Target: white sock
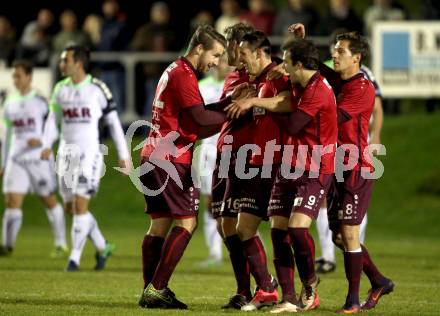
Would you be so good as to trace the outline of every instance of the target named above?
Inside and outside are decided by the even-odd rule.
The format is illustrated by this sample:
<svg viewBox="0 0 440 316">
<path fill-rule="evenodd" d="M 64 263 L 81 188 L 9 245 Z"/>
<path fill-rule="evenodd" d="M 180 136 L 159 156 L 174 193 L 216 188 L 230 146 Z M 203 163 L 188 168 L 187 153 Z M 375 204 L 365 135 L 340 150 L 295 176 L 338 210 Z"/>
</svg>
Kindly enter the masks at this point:
<svg viewBox="0 0 440 316">
<path fill-rule="evenodd" d="M 66 247 L 66 232 L 64 212 L 62 207 L 59 203 L 51 209 L 46 209 L 46 213 L 49 221 L 51 225 L 52 230 L 56 247 Z"/>
<path fill-rule="evenodd" d="M 326 261 L 335 263 L 335 247 L 332 241 L 332 233 L 329 227 L 328 219 L 327 214 L 327 208 L 323 206 L 320 210 L 316 223 L 319 239 L 322 252 L 322 258 Z"/>
<path fill-rule="evenodd" d="M 218 260 L 222 260 L 222 248 L 223 242 L 221 237 L 217 230 L 217 221 L 211 217 L 208 212 L 204 212 L 204 230 L 205 240 L 209 249 L 209 257 L 214 258 Z"/>
<path fill-rule="evenodd" d="M 74 261 L 79 266 L 81 256 L 87 239 L 87 237 L 90 232 L 92 226 L 92 222 L 90 217 L 90 213 L 84 213 L 86 214 L 73 215 L 73 220 L 71 233 L 72 243 L 72 247 L 70 256 L 68 260 Z"/>
<path fill-rule="evenodd" d="M 360 225 L 360 243 L 363 244 L 365 243 L 366 230 L 368 219 L 367 220 L 367 215 L 366 213 L 363 219 L 363 220 Z"/>
<path fill-rule="evenodd" d="M 91 219 L 91 228 L 88 236 L 91 240 L 98 252 L 105 250 L 106 243 L 105 239 L 98 226 L 98 224 L 96 220 L 90 212 L 88 212 L 89 215 Z"/>
<path fill-rule="evenodd" d="M 347 251 L 349 253 L 358 253 L 362 252 L 362 248 L 360 246 L 358 249 Z"/>
<path fill-rule="evenodd" d="M 3 223 L 2 238 L 3 246 L 10 248 L 14 248 L 17 236 L 22 224 L 23 214 L 21 209 L 17 208 L 7 208 L 4 213 L 3 218 Z"/>
</svg>

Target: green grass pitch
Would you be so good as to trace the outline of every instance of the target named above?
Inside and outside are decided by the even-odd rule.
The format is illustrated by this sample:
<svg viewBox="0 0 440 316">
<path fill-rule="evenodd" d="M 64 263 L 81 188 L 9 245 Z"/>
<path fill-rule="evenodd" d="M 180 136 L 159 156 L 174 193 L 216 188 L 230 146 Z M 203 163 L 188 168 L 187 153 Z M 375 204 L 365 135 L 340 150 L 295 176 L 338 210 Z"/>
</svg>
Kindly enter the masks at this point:
<svg viewBox="0 0 440 316">
<path fill-rule="evenodd" d="M 200 226 L 169 284 L 177 296 L 189 305 L 189 311 L 147 310 L 138 307 L 137 302 L 142 286 L 140 248 L 143 236 L 148 226 L 148 219 L 143 213 L 143 198 L 126 177 L 121 176 L 109 167 L 116 166 L 116 154 L 112 146 L 106 160 L 107 174 L 102 180 L 99 195 L 92 201 L 91 210 L 95 215 L 106 238 L 117 244 L 116 254 L 109 259 L 107 269 L 102 272 L 94 272 L 93 246 L 88 243 L 82 258 L 81 271 L 77 273 L 62 272 L 67 262 L 63 259 L 50 259 L 49 254 L 52 249 L 52 238 L 43 207 L 35 197 L 27 197 L 24 209 L 24 222 L 14 254 L 7 258 L 0 258 L 0 315 L 199 315 L 217 315 L 238 314 L 240 311 L 226 312 L 219 308 L 234 291 L 234 281 L 226 250 L 224 264 L 217 268 L 199 269 L 196 264 L 207 256 L 207 251 Z M 432 175 L 439 174 L 439 151 L 440 115 L 415 114 L 386 119 L 382 140 L 387 148 L 387 155 L 380 158 L 385 167 L 384 177 L 376 182 L 371 206 L 369 212 L 369 223 L 367 231 L 367 245 L 371 255 L 385 275 L 393 279 L 396 285 L 395 292 L 382 298 L 376 309 L 367 313 L 373 315 L 440 315 L 440 301 L 437 296 L 440 289 L 440 196 L 424 193 L 428 181 L 439 188 Z M 309 315 L 335 315 L 335 310 L 341 307 L 345 299 L 346 287 L 342 257 L 338 252 L 337 257 L 338 265 L 335 273 L 323 276 L 319 288 L 321 307 Z M 264 225 L 261 231 L 269 256 L 272 252 L 268 226 Z M 368 287 L 368 280 L 363 277 L 361 287 L 361 300 L 365 297 Z M 296 292 L 300 290 L 296 274 Z M 267 309 L 253 314 L 267 314 Z M 67 226 L 70 233 L 70 218 Z M 270 270 L 275 273 L 271 263 Z"/>
</svg>

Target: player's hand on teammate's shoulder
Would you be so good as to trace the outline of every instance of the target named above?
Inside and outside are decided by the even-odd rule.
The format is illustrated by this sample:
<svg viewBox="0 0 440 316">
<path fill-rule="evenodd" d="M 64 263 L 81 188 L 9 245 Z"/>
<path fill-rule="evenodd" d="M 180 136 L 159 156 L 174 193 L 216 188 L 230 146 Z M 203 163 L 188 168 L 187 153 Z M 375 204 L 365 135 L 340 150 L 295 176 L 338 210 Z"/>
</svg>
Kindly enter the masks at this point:
<svg viewBox="0 0 440 316">
<path fill-rule="evenodd" d="M 129 175 L 129 174 L 132 169 L 132 164 L 130 159 L 122 159 L 118 161 L 118 165 L 120 169 L 121 172 L 125 175 Z"/>
<path fill-rule="evenodd" d="M 288 28 L 288 32 L 294 35 L 295 38 L 305 38 L 305 26 L 301 23 L 297 23 L 290 25 Z"/>
<path fill-rule="evenodd" d="M 28 146 L 34 148 L 43 146 L 42 145 L 42 143 L 40 139 L 34 138 L 29 138 L 27 142 Z"/>
<path fill-rule="evenodd" d="M 285 70 L 283 66 L 283 64 L 279 64 L 271 69 L 268 73 L 267 75 L 267 79 L 270 80 L 278 79 L 284 76 L 288 76 L 288 74 Z"/>
<path fill-rule="evenodd" d="M 49 159 L 52 152 L 53 151 L 49 148 L 45 148 L 47 149 L 43 149 L 41 153 L 41 159 L 43 160 L 47 160 Z"/>
</svg>

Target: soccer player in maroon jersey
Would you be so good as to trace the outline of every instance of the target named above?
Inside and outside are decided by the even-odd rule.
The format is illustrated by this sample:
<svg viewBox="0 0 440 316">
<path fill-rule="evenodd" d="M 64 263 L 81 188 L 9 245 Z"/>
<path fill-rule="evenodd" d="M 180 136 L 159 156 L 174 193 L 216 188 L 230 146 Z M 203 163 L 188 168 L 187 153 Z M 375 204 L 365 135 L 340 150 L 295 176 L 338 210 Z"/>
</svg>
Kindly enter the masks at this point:
<svg viewBox="0 0 440 316">
<path fill-rule="evenodd" d="M 253 116 L 252 135 L 247 144 L 258 145 L 260 152 L 253 150 L 248 160 L 246 156 L 247 152 L 242 149 L 238 150 L 235 172 L 241 174 L 241 183 L 239 212 L 237 228 L 250 268 L 251 273 L 257 282 L 257 290 L 252 300 L 240 309 L 247 311 L 252 310 L 277 303 L 278 295 L 267 267 L 267 260 L 263 245 L 259 237 L 256 233 L 261 220 L 268 220 L 267 211 L 274 176 L 281 161 L 280 153 L 273 150 L 280 145 L 281 134 L 276 122 L 272 119 L 272 113 L 267 113 L 264 109 L 256 108 L 251 112 Z M 281 93 L 289 94 L 290 86 L 287 78 L 283 77 L 272 81 L 267 80 L 267 73 L 277 64 L 271 60 L 271 45 L 264 33 L 258 31 L 245 35 L 240 44 L 240 58 L 250 76 L 256 78 L 251 82 L 256 85 L 259 97 L 272 97 Z M 244 173 L 245 165 L 253 169 L 254 175 Z M 272 144 L 272 153 L 269 146 L 265 146 L 268 142 Z M 269 153 L 266 160 L 266 148 Z"/>
<path fill-rule="evenodd" d="M 168 287 L 168 282 L 185 249 L 188 244 L 197 225 L 198 192 L 194 186 L 191 174 L 191 165 L 194 141 L 201 135 L 207 136 L 217 132 L 212 127 L 221 126 L 226 120 L 226 116 L 220 112 L 206 110 L 198 86 L 198 73 L 205 73 L 217 65 L 225 49 L 226 42 L 223 36 L 218 33 L 210 26 L 201 26 L 196 30 L 191 39 L 185 56 L 178 59 L 165 70 L 158 84 L 153 105 L 152 128 L 142 151 L 141 180 L 147 205 L 146 211 L 151 217 L 150 227 L 143 240 L 142 249 L 144 288 L 139 303 L 142 307 L 152 308 L 156 307 L 186 309 L 186 304 L 180 302 Z"/>
<path fill-rule="evenodd" d="M 335 182 L 334 195 L 329 202 L 329 221 L 335 243 L 344 251 L 344 260 L 346 275 L 349 285 L 346 301 L 339 313 L 350 314 L 374 308 L 381 296 L 391 293 L 394 288 L 394 283 L 381 274 L 371 259 L 365 246 L 359 243 L 359 226 L 367 210 L 372 191 L 373 180 L 364 176 L 363 170 L 370 172 L 373 168 L 367 147 L 369 122 L 374 105 L 375 95 L 375 89 L 373 85 L 360 71 L 361 64 L 369 52 L 369 45 L 365 38 L 354 32 L 339 34 L 332 57 L 334 64 L 334 71 L 321 63 L 320 70 L 333 87 L 337 97 L 338 115 L 338 146 L 355 145 L 359 154 L 357 163 L 353 169 L 344 171 L 342 182 Z M 360 278 L 363 270 L 370 281 L 372 287 L 365 302 L 360 307 L 359 300 L 359 292 Z M 303 24 L 291 25 L 290 30 L 297 36 L 304 37 L 305 33 Z M 344 162 L 349 161 L 346 154 Z"/>
<path fill-rule="evenodd" d="M 213 217 L 217 220 L 218 230 L 223 239 L 229 254 L 237 285 L 236 294 L 232 295 L 227 303 L 221 307 L 227 309 L 231 308 L 235 309 L 239 309 L 250 301 L 252 297 L 250 286 L 250 274 L 246 258 L 241 241 L 236 230 L 239 201 L 239 189 L 241 185 L 240 179 L 235 174 L 235 164 L 236 154 L 239 148 L 244 144 L 248 143 L 251 133 L 252 116 L 249 115 L 236 120 L 229 120 L 223 124 L 217 143 L 217 149 L 218 151 L 216 165 L 213 173 L 212 192 L 212 207 Z M 222 99 L 232 92 L 234 88 L 241 84 L 249 81 L 249 76 L 240 61 L 240 56 L 239 45 L 244 35 L 254 31 L 252 27 L 243 23 L 238 23 L 225 29 L 225 36 L 227 41 L 226 50 L 229 65 L 237 68 L 227 76 L 224 85 Z M 220 164 L 222 157 L 227 157 L 230 155 L 229 163 L 227 172 L 222 170 Z"/>
<path fill-rule="evenodd" d="M 320 305 L 316 289 L 319 280 L 315 274 L 314 263 L 314 242 L 309 232 L 310 224 L 317 218 L 321 204 L 325 198 L 333 178 L 334 166 L 333 162 L 336 148 L 337 132 L 336 102 L 333 91 L 326 79 L 318 72 L 319 56 L 317 48 L 310 42 L 302 39 L 296 39 L 286 43 L 283 47 L 284 53 L 284 67 L 288 74 L 293 85 L 293 92 L 291 98 L 274 97 L 270 98 L 252 98 L 235 102 L 236 111 L 240 112 L 252 106 L 259 106 L 273 112 L 291 112 L 288 116 L 276 117 L 281 124 L 281 129 L 288 134 L 283 139 L 284 146 L 282 166 L 278 172 L 271 194 L 269 209 L 272 223 L 272 239 L 275 256 L 280 262 L 274 261 L 278 277 L 284 293 L 289 285 L 292 290 L 293 258 L 289 259 L 290 245 L 285 246 L 287 230 L 293 247 L 298 271 L 303 285 L 299 305 L 294 298 L 286 299 L 283 294 L 283 301 L 271 313 L 294 312 L 315 309 Z M 288 174 L 291 167 L 295 167 L 295 174 Z M 276 238 L 278 234 L 284 238 Z"/>
</svg>

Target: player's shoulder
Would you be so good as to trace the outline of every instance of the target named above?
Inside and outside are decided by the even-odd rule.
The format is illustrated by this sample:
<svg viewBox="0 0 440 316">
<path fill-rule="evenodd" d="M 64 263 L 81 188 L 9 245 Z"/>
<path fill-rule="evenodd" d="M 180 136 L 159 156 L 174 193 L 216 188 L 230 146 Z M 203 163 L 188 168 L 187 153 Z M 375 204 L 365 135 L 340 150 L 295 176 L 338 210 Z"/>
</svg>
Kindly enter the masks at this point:
<svg viewBox="0 0 440 316">
<path fill-rule="evenodd" d="M 71 83 L 72 82 L 70 77 L 65 77 L 67 78 L 64 78 L 58 81 L 55 85 L 55 89 L 70 85 Z"/>
<path fill-rule="evenodd" d="M 45 106 L 47 106 L 48 102 L 47 100 L 40 91 L 36 90 L 34 90 L 34 99 L 38 102 L 44 105 Z"/>
<path fill-rule="evenodd" d="M 111 100 L 112 98 L 112 94 L 110 90 L 105 82 L 95 77 L 92 77 L 91 80 L 91 84 L 98 88 L 104 95 L 107 100 Z"/>
<path fill-rule="evenodd" d="M 9 105 L 20 100 L 20 94 L 18 92 L 14 92 L 10 94 L 9 94 L 5 99 L 2 106 L 5 108 Z"/>
</svg>

